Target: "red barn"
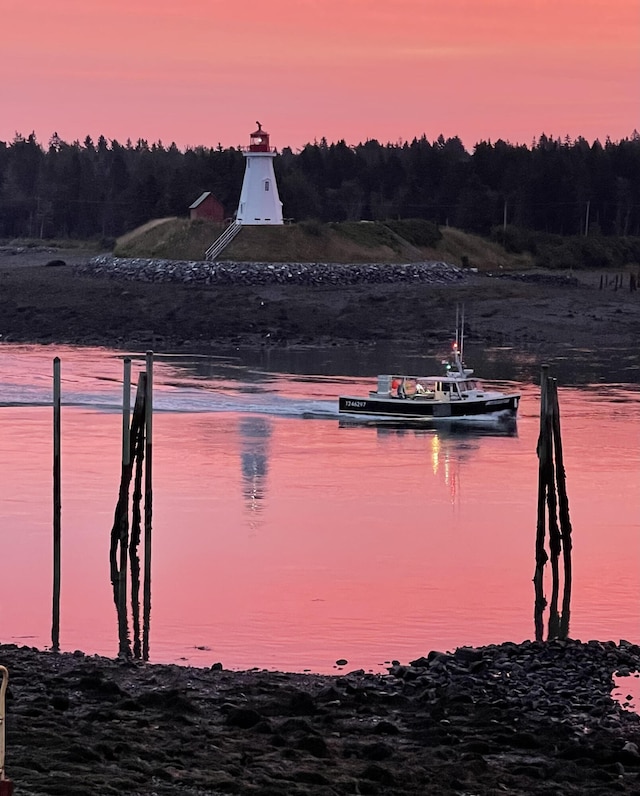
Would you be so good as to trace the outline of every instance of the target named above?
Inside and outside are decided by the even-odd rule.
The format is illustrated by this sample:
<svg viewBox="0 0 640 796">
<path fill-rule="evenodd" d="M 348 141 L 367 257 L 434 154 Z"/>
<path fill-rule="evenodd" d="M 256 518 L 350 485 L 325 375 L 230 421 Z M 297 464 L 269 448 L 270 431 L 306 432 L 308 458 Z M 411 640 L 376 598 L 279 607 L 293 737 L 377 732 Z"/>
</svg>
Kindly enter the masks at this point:
<svg viewBox="0 0 640 796">
<path fill-rule="evenodd" d="M 220 202 L 215 198 L 211 192 L 203 192 L 196 201 L 191 204 L 189 208 L 191 220 L 198 219 L 205 219 L 218 222 L 224 221 L 225 215 L 224 208 Z"/>
</svg>

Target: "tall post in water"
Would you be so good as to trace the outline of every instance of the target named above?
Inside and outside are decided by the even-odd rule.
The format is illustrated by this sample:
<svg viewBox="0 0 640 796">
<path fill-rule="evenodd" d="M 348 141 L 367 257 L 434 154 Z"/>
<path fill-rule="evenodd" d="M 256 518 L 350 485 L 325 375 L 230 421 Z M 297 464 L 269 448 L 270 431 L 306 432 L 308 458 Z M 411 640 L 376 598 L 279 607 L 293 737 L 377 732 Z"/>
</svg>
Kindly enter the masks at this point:
<svg viewBox="0 0 640 796">
<path fill-rule="evenodd" d="M 143 635 L 142 656 L 143 660 L 149 660 L 149 635 L 151 600 L 151 571 L 152 513 L 152 427 L 153 405 L 153 351 L 147 351 L 146 358 L 146 384 L 145 407 L 145 494 L 144 517 L 144 538 L 145 542 L 144 561 L 143 627 Z"/>
<path fill-rule="evenodd" d="M 120 649 L 120 654 L 128 654 L 127 611 L 127 566 L 128 544 L 128 488 L 123 498 L 124 504 L 121 509 L 123 514 L 120 525 L 120 547 L 119 552 L 120 556 L 118 590 L 118 609 Z M 131 460 L 131 453 L 130 449 L 131 441 L 130 411 L 131 395 L 131 358 L 127 357 L 124 359 L 123 376 L 122 442 L 122 471 L 123 475 L 129 471 Z"/>
<path fill-rule="evenodd" d="M 554 404 L 557 400 L 556 378 L 548 378 L 546 386 L 547 392 L 546 408 L 548 416 L 545 425 L 548 442 L 548 459 L 546 468 L 549 547 L 552 577 L 552 586 L 549 610 L 548 638 L 557 638 L 560 630 L 560 622 L 558 606 L 560 583 L 559 558 L 562 550 L 562 543 L 558 521 L 556 485 L 555 482 L 555 467 L 553 454 L 554 450 L 553 446 L 554 430 L 553 426 Z"/>
<path fill-rule="evenodd" d="M 561 434 L 559 402 L 558 403 L 557 386 L 554 379 L 552 386 L 552 416 L 555 458 L 556 462 L 556 478 L 558 493 L 558 503 L 561 539 L 562 543 L 564 576 L 564 589 L 559 630 L 560 638 L 567 638 L 569 632 L 571 592 L 572 588 L 572 525 L 570 519 Z"/>
<path fill-rule="evenodd" d="M 541 641 L 543 637 L 543 613 L 546 606 L 543 581 L 544 567 L 547 562 L 548 558 L 545 548 L 545 541 L 546 523 L 545 519 L 546 493 L 548 481 L 547 474 L 547 466 L 550 453 L 549 448 L 547 395 L 548 365 L 542 365 L 541 374 L 540 397 L 540 429 L 537 448 L 539 463 L 538 476 L 537 523 L 535 551 L 535 571 L 533 580 L 535 593 L 534 614 L 534 619 L 536 640 Z"/>
<path fill-rule="evenodd" d="M 53 361 L 53 595 L 52 618 L 52 651 L 59 652 L 60 606 L 61 554 L 61 452 L 60 448 L 61 428 L 61 362 L 59 357 L 55 357 Z"/>
</svg>

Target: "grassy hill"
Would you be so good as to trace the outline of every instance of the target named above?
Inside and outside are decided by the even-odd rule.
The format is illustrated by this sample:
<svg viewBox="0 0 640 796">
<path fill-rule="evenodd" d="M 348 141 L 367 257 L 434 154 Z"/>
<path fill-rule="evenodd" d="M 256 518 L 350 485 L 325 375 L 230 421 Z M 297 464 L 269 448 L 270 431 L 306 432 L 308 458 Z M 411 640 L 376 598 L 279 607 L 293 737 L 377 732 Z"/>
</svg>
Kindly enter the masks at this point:
<svg viewBox="0 0 640 796">
<path fill-rule="evenodd" d="M 509 254 L 497 243 L 451 228 L 437 229 L 428 222 L 350 222 L 323 224 L 311 222 L 279 226 L 246 226 L 223 252 L 220 259 L 235 261 L 360 263 L 365 262 L 415 262 L 427 260 L 442 260 L 456 265 L 475 267 L 481 270 L 524 268 L 532 266 L 531 256 Z M 146 257 L 166 259 L 203 260 L 205 251 L 224 229 L 223 225 L 201 220 L 168 218 L 154 220 L 119 238 L 113 253 L 123 257 Z"/>
</svg>

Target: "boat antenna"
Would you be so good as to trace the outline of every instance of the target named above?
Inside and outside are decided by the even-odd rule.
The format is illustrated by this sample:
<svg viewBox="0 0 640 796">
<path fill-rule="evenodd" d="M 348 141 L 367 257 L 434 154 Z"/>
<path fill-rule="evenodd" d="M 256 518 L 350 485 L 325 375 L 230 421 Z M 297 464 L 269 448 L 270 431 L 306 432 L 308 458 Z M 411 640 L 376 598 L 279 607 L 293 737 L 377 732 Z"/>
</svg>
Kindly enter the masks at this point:
<svg viewBox="0 0 640 796">
<path fill-rule="evenodd" d="M 461 313 L 461 323 L 460 342 L 460 346 L 459 350 L 461 363 L 464 362 L 463 358 L 464 336 L 464 305 L 463 303 Z"/>
</svg>

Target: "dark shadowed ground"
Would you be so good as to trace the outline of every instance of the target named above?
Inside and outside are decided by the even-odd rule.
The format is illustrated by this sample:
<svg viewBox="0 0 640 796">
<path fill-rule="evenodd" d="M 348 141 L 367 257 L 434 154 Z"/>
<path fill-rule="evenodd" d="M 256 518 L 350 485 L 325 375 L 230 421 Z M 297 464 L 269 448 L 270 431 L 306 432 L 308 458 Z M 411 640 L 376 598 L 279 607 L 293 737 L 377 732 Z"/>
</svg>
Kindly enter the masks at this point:
<svg viewBox="0 0 640 796">
<path fill-rule="evenodd" d="M 637 645 L 564 642 L 501 645 L 431 654 L 408 665 L 391 666 L 388 676 L 355 671 L 329 676 L 261 671 L 229 672 L 218 666 L 197 669 L 172 665 L 145 665 L 74 654 L 57 654 L 0 646 L 0 660 L 11 672 L 7 704 L 7 773 L 16 784 L 16 794 L 136 794 L 140 796 L 255 794 L 275 796 L 333 796 L 337 794 L 388 794 L 392 796 L 500 796 L 580 796 L 640 792 L 640 717 L 623 709 L 609 697 L 612 673 L 640 668 L 640 649 Z"/>
</svg>

